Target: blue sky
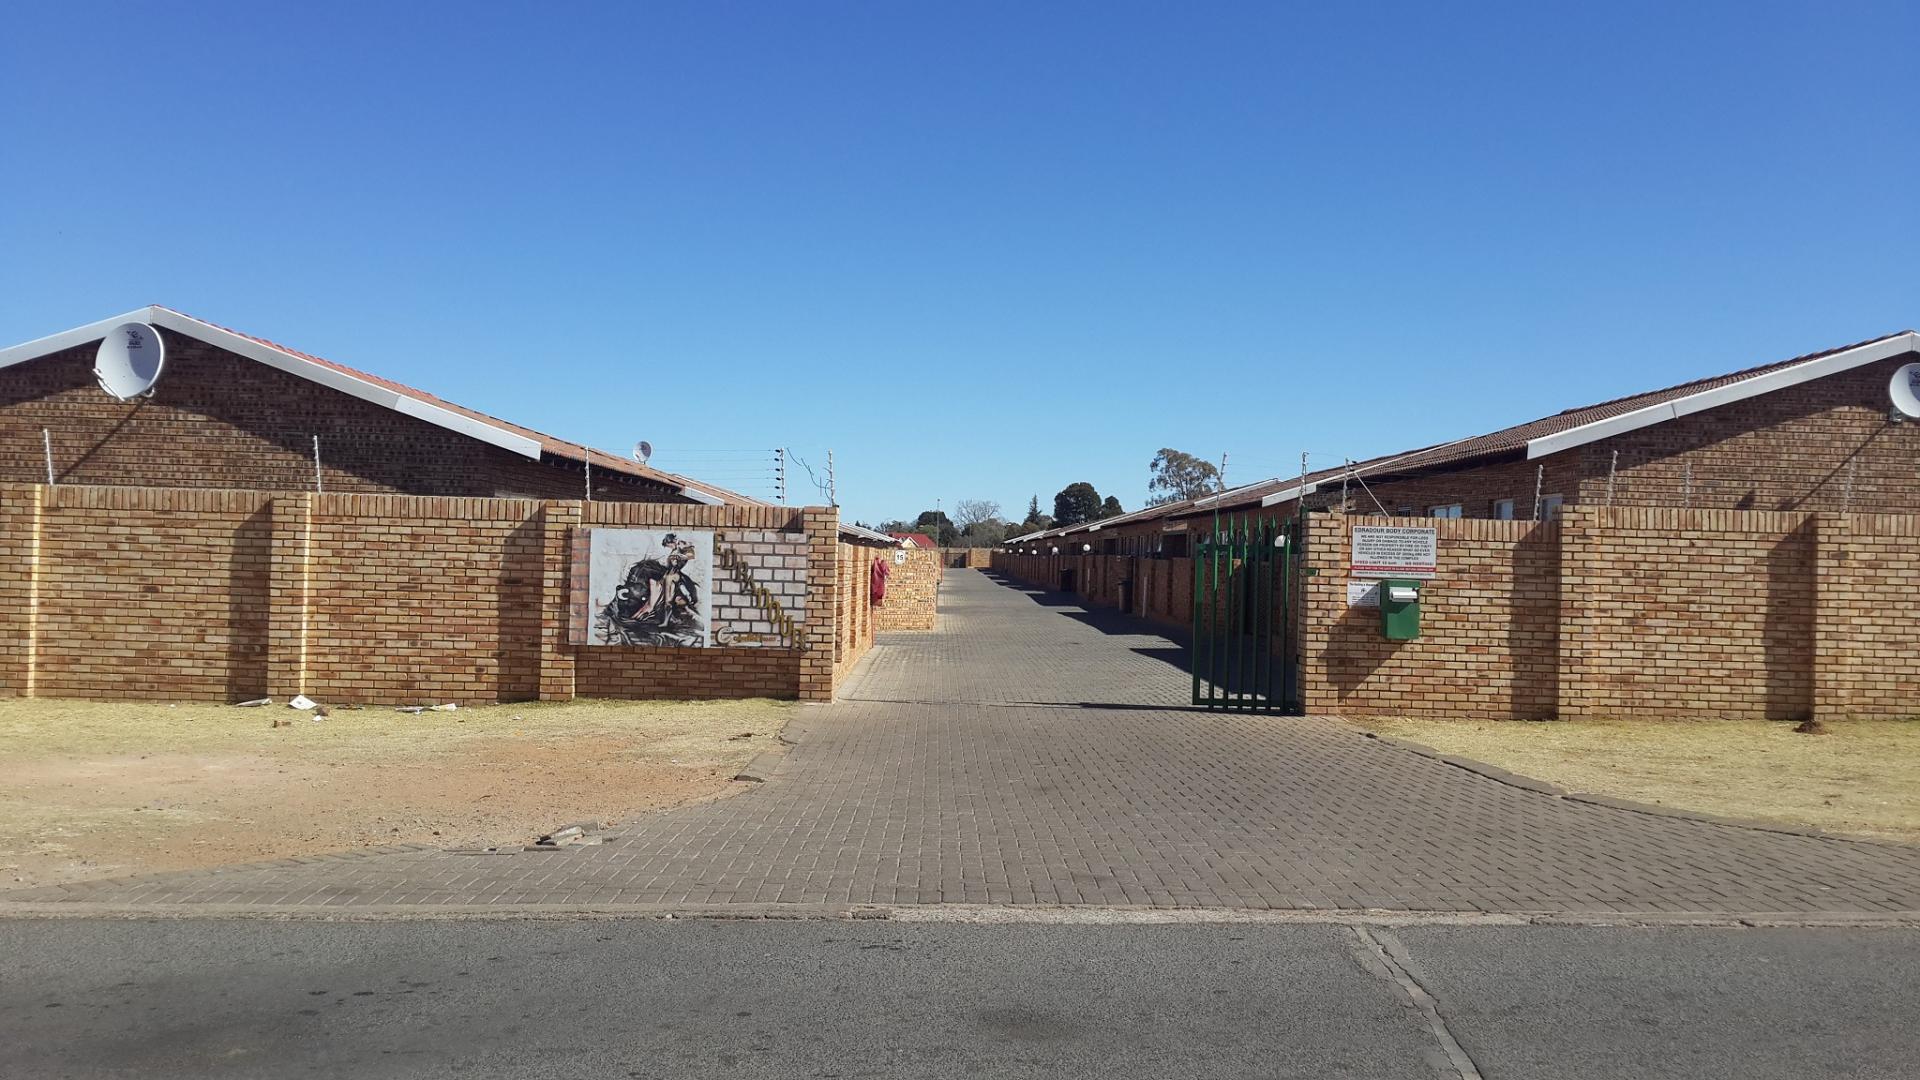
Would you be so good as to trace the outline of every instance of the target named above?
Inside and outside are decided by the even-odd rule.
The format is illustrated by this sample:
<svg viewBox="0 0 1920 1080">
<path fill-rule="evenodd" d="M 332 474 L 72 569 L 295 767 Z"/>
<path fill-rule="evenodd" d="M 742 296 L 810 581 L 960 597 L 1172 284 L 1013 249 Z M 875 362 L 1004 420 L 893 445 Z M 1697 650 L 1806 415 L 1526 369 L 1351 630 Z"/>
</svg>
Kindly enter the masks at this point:
<svg viewBox="0 0 1920 1080">
<path fill-rule="evenodd" d="M 1920 4 L 1321 5 L 1028 4 L 104 5 L 14 4 L 0 18 L 0 343 L 13 344 L 154 301 L 388 376 L 540 429 L 618 451 L 649 438 L 658 463 L 764 495 L 771 447 L 786 444 L 818 466 L 833 448 L 845 516 L 874 521 L 969 497 L 995 499 L 1012 515 L 1077 479 L 1139 506 L 1157 447 L 1232 457 L 1230 482 L 1294 472 L 1304 449 L 1318 466 L 1490 429 L 1550 411 L 1920 325 L 1920 96 L 1902 49 L 1920 37 Z"/>
</svg>

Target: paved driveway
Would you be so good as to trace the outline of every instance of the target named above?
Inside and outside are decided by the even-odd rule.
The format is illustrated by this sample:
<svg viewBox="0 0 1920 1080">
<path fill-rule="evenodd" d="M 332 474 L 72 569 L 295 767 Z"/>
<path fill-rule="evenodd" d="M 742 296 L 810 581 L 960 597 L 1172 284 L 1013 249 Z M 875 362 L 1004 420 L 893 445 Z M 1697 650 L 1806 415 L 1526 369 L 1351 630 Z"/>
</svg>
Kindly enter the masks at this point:
<svg viewBox="0 0 1920 1080">
<path fill-rule="evenodd" d="M 1373 741 L 1332 720 L 1226 716 L 1178 708 L 1188 692 L 1174 642 L 1123 616 L 1086 613 L 1057 595 L 1013 588 L 974 570 L 948 573 L 939 631 L 883 638 L 840 703 L 801 711 L 805 733 L 768 784 L 729 800 L 646 816 L 600 847 L 479 857 L 429 851 L 347 855 L 220 871 L 80 884 L 1 894 L 6 900 L 339 905 L 424 904 L 1011 903 L 1550 912 L 1920 912 L 1920 849 L 1788 835 L 1614 809 L 1526 791 Z"/>
</svg>

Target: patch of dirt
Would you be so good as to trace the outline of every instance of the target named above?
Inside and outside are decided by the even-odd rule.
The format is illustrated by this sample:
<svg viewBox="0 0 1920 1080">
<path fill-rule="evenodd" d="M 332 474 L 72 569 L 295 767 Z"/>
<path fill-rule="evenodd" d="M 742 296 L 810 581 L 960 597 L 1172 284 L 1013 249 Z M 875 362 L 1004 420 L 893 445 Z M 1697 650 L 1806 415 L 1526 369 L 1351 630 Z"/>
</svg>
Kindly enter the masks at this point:
<svg viewBox="0 0 1920 1080">
<path fill-rule="evenodd" d="M 0 733 L 10 751 L 0 763 L 0 889 L 220 865 L 402 843 L 455 847 L 525 843 L 556 826 L 589 818 L 611 824 L 645 812 L 716 798 L 749 786 L 730 779 L 754 756 L 773 747 L 791 706 L 775 702 L 675 703 L 582 703 L 498 706 L 410 716 L 387 709 L 347 710 L 320 721 L 290 709 L 14 701 L 0 704 Z M 294 726 L 273 728 L 270 722 L 292 718 Z"/>
<path fill-rule="evenodd" d="M 1724 720 L 1465 721 L 1366 718 L 1359 726 L 1554 783 L 1570 791 L 1612 796 L 1720 816 L 1810 826 L 1835 833 L 1920 842 L 1920 720 L 1827 720 L 1820 735 L 1798 733 L 1792 721 Z"/>
</svg>

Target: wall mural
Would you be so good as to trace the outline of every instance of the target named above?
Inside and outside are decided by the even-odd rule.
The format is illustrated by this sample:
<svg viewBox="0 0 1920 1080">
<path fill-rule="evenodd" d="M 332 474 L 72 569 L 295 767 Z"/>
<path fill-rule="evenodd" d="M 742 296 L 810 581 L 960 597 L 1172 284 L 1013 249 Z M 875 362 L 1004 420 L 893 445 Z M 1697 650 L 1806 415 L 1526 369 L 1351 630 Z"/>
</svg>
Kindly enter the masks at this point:
<svg viewBox="0 0 1920 1080">
<path fill-rule="evenodd" d="M 710 646 L 714 536 L 711 531 L 628 528 L 593 528 L 590 540 L 588 626 L 584 637 L 589 644 L 688 647 Z"/>
</svg>

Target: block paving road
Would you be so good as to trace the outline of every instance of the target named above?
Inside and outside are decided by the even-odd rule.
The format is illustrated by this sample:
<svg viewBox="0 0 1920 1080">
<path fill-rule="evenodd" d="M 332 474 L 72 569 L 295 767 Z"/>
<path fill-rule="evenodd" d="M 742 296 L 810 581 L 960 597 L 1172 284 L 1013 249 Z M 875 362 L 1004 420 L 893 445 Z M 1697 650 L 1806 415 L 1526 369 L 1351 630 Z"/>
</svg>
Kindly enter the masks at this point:
<svg viewBox="0 0 1920 1080">
<path fill-rule="evenodd" d="M 936 632 L 883 636 L 838 703 L 798 711 L 799 740 L 768 783 L 724 800 L 648 815 L 625 825 L 600 846 L 480 856 L 425 850 L 361 853 L 3 892 L 0 901 L 265 905 L 968 904 L 1071 904 L 1550 913 L 1920 913 L 1920 848 L 1786 834 L 1594 805 L 1525 790 L 1374 740 L 1330 719 L 1221 715 L 1189 709 L 1177 642 L 1139 619 L 1081 609 L 1066 596 L 1011 586 L 977 570 L 948 571 Z"/>
</svg>

